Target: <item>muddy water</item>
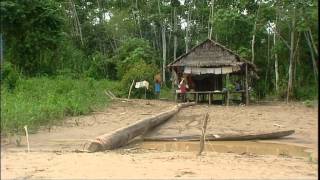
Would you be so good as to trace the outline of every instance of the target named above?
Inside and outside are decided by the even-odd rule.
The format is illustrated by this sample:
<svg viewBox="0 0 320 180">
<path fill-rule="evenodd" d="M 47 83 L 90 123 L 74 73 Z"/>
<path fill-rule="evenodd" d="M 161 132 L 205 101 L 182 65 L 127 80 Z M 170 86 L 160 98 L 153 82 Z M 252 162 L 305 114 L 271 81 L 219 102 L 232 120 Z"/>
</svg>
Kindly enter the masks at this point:
<svg viewBox="0 0 320 180">
<path fill-rule="evenodd" d="M 299 146 L 283 144 L 275 143 L 267 143 L 251 141 L 218 141 L 214 142 L 206 142 L 204 151 L 212 151 L 222 153 L 234 153 L 241 154 L 245 153 L 249 154 L 266 155 L 286 156 L 293 157 L 309 157 L 311 152 L 307 152 L 307 148 Z M 138 144 L 138 147 L 142 149 L 156 150 L 159 151 L 172 151 L 195 152 L 199 151 L 199 142 L 144 142 Z"/>
</svg>

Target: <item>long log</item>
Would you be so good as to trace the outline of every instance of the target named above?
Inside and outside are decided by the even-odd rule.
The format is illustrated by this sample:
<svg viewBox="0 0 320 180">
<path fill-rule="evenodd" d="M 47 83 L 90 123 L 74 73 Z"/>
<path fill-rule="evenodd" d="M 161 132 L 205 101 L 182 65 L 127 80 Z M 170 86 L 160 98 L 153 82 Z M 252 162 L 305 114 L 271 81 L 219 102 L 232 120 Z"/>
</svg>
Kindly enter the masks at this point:
<svg viewBox="0 0 320 180">
<path fill-rule="evenodd" d="M 113 149 L 123 146 L 129 143 L 129 141 L 138 136 L 143 134 L 149 130 L 164 122 L 177 113 L 180 109 L 181 108 L 185 107 L 196 104 L 192 102 L 193 103 L 182 103 L 175 106 L 170 110 L 161 113 L 138 121 L 128 126 L 118 129 L 113 132 L 99 136 L 94 140 L 92 141 L 91 142 L 88 148 L 89 153 L 90 152 L 94 152 Z"/>
<path fill-rule="evenodd" d="M 241 134 L 229 134 L 231 135 L 225 134 L 207 134 L 206 136 L 206 140 L 209 141 L 233 141 L 254 140 L 260 140 L 275 139 L 291 135 L 296 131 L 292 130 L 288 130 L 286 131 L 281 131 L 266 133 L 261 133 Z M 145 142 L 146 141 L 199 141 L 201 137 L 201 135 L 178 135 L 174 136 L 164 136 L 144 137 Z"/>
</svg>

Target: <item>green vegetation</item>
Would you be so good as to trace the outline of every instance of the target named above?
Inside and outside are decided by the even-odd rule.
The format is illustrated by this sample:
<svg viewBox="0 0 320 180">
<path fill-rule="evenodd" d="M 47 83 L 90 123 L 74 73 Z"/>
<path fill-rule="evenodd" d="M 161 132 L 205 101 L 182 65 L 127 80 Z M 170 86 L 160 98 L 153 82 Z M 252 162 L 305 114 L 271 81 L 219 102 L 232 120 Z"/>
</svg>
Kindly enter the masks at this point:
<svg viewBox="0 0 320 180">
<path fill-rule="evenodd" d="M 163 99 L 174 100 L 174 96 L 171 88 L 167 87 L 161 87 L 160 98 L 161 99 Z"/>
<path fill-rule="evenodd" d="M 20 79 L 16 87 L 13 91 L 9 91 L 6 87 L 1 89 L 1 133 L 3 134 L 11 132 L 20 132 L 25 124 L 33 130 L 35 130 L 41 125 L 53 125 L 64 117 L 66 116 L 83 115 L 103 107 L 110 101 L 104 93 L 104 89 L 113 89 L 118 83 L 105 80 L 98 81 L 93 79 L 73 79 L 63 76 L 51 78 L 46 77 L 36 78 Z"/>
</svg>

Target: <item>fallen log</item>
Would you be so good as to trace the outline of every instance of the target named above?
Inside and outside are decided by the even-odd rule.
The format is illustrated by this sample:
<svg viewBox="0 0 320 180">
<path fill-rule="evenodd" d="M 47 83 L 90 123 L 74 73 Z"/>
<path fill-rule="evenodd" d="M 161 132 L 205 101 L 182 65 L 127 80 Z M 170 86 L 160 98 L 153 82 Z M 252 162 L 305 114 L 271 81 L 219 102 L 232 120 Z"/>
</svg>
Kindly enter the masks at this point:
<svg viewBox="0 0 320 180">
<path fill-rule="evenodd" d="M 288 130 L 286 131 L 281 131 L 266 133 L 261 133 L 241 134 L 207 134 L 205 139 L 208 141 L 233 141 L 254 140 L 260 140 L 275 139 L 291 135 L 296 131 L 292 130 Z M 144 137 L 145 142 L 146 141 L 199 141 L 201 137 L 201 135 L 177 135 L 173 136 L 164 136 Z"/>
<path fill-rule="evenodd" d="M 112 100 L 118 100 L 122 101 L 131 102 L 131 100 L 123 98 L 119 98 L 114 95 L 111 91 L 105 91 L 105 94 Z"/>
<path fill-rule="evenodd" d="M 115 130 L 115 131 L 108 134 L 101 135 L 91 142 L 88 148 L 89 153 L 90 152 L 94 152 L 113 149 L 123 146 L 129 143 L 129 141 L 138 136 L 143 134 L 149 130 L 164 122 L 177 113 L 180 109 L 181 108 L 185 107 L 196 104 L 192 102 L 193 103 L 182 103 L 175 106 L 170 110 L 161 113 L 138 121 L 131 125 Z"/>
</svg>

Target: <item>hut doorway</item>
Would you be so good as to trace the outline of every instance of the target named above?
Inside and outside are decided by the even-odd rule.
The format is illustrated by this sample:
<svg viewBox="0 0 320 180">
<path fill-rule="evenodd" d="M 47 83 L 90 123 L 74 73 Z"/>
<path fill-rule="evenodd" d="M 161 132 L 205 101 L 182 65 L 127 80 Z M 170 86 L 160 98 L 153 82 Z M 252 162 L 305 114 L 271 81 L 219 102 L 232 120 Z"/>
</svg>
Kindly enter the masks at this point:
<svg viewBox="0 0 320 180">
<path fill-rule="evenodd" d="M 213 74 L 209 74 L 205 75 L 192 75 L 191 77 L 193 84 L 193 89 L 196 91 L 213 91 L 217 90 L 221 91 L 223 87 L 222 75 L 221 74 L 217 75 Z"/>
</svg>

